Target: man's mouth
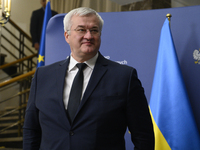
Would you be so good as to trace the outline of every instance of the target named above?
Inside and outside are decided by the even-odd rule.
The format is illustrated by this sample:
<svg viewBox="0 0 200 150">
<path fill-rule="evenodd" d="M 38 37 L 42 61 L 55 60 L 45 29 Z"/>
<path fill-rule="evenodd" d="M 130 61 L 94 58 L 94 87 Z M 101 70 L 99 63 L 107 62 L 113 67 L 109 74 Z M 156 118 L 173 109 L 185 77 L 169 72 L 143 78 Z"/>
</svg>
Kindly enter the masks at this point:
<svg viewBox="0 0 200 150">
<path fill-rule="evenodd" d="M 87 42 L 83 42 L 82 44 L 88 45 L 92 45 L 93 43 L 89 41 Z"/>
</svg>

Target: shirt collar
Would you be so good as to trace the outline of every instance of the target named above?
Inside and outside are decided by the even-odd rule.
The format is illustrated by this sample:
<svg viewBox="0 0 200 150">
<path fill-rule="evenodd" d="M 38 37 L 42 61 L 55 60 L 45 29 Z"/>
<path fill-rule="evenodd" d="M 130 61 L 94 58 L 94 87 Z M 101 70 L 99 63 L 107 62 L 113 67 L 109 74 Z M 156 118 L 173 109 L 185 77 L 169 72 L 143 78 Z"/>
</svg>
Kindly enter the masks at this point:
<svg viewBox="0 0 200 150">
<path fill-rule="evenodd" d="M 99 54 L 97 53 L 94 57 L 84 62 L 85 64 L 86 62 L 87 66 L 93 70 L 97 59 Z M 70 55 L 70 60 L 68 68 L 68 72 L 69 71 L 76 69 L 76 67 L 75 67 L 77 63 L 80 63 L 78 62 Z"/>
</svg>

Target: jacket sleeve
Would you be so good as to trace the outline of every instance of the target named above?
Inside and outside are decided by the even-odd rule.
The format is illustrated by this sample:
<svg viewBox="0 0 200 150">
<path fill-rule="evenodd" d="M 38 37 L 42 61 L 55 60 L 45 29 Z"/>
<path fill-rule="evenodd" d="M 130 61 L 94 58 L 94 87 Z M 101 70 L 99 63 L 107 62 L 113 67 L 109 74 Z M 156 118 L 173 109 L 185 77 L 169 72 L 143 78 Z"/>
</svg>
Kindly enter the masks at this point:
<svg viewBox="0 0 200 150">
<path fill-rule="evenodd" d="M 39 24 L 38 17 L 36 16 L 38 16 L 36 11 L 33 11 L 30 22 L 30 31 L 32 39 L 32 45 L 33 47 L 35 43 L 40 43 L 39 39 L 37 38 L 41 35 L 37 35 L 40 33 L 39 28 Z"/>
<path fill-rule="evenodd" d="M 153 126 L 149 111 L 147 100 L 144 93 L 144 90 L 139 79 L 138 79 L 136 70 L 134 68 L 130 76 L 128 92 L 127 109 L 127 117 L 128 127 L 131 134 L 131 138 L 133 143 L 135 147 L 134 150 L 154 150 L 154 135 Z"/>
<path fill-rule="evenodd" d="M 38 110 L 35 105 L 36 94 L 37 84 L 37 72 L 38 72 L 37 70 L 32 81 L 30 93 L 28 102 L 26 110 L 25 119 L 23 129 L 23 149 L 26 150 L 39 150 L 41 139 L 41 131 L 40 127 L 38 114 Z"/>
</svg>

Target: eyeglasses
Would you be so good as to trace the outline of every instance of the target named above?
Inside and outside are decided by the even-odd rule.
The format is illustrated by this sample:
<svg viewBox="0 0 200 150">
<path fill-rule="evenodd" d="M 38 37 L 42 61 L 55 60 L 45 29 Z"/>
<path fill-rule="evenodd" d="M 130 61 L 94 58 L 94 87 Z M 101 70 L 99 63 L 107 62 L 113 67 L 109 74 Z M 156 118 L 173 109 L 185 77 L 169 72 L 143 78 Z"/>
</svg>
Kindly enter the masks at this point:
<svg viewBox="0 0 200 150">
<path fill-rule="evenodd" d="M 83 36 L 89 31 L 91 35 L 95 36 L 100 35 L 100 30 L 97 28 L 88 29 L 80 27 L 77 28 L 72 30 L 67 30 L 70 31 L 76 31 L 77 34 L 81 36 Z"/>
</svg>

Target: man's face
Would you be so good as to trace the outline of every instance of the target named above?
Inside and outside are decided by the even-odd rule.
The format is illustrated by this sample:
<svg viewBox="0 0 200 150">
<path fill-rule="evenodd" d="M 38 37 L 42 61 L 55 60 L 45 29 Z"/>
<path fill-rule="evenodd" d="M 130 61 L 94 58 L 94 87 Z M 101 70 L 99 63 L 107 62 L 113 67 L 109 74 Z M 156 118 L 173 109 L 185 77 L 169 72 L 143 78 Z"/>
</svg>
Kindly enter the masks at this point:
<svg viewBox="0 0 200 150">
<path fill-rule="evenodd" d="M 46 5 L 46 0 L 40 0 L 40 2 L 43 8 L 44 7 L 45 9 Z"/>
<path fill-rule="evenodd" d="M 72 24 L 71 31 L 70 29 L 70 34 L 69 36 L 67 32 L 65 32 L 65 38 L 67 42 L 70 46 L 71 50 L 71 54 L 73 58 L 79 62 L 82 62 L 87 60 L 95 56 L 99 49 L 101 41 L 100 34 L 101 31 L 99 29 L 99 22 L 98 18 L 94 15 L 84 16 L 81 17 L 74 15 L 71 20 Z M 83 31 L 88 31 L 86 32 L 81 32 Z"/>
</svg>

